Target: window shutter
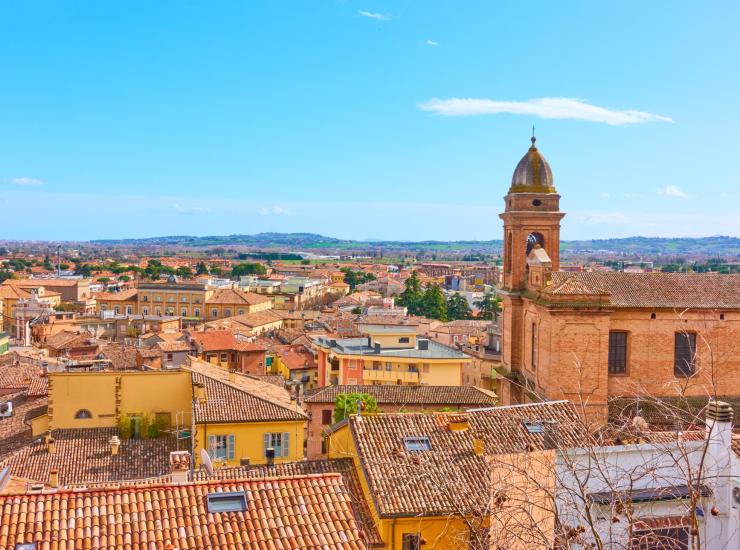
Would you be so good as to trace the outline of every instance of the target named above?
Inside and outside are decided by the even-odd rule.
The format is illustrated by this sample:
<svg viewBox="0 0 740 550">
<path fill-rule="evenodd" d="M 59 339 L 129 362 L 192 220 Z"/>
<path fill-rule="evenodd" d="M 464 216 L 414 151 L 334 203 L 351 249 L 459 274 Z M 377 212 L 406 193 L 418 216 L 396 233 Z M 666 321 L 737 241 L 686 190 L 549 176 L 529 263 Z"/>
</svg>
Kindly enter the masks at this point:
<svg viewBox="0 0 740 550">
<path fill-rule="evenodd" d="M 228 444 L 228 449 L 227 453 L 228 459 L 229 459 L 233 460 L 235 456 L 235 436 L 233 435 L 228 435 L 227 446 Z"/>
<path fill-rule="evenodd" d="M 284 457 L 288 457 L 289 455 L 289 448 L 290 434 L 286 431 L 283 435 L 282 456 Z"/>
<path fill-rule="evenodd" d="M 216 447 L 216 437 L 214 436 L 208 436 L 208 452 L 211 457 L 213 458 Z"/>
<path fill-rule="evenodd" d="M 270 443 L 270 433 L 266 433 L 265 432 L 263 442 L 264 440 L 263 451 L 263 456 L 267 455 L 266 454 L 266 450 L 271 446 Z"/>
</svg>

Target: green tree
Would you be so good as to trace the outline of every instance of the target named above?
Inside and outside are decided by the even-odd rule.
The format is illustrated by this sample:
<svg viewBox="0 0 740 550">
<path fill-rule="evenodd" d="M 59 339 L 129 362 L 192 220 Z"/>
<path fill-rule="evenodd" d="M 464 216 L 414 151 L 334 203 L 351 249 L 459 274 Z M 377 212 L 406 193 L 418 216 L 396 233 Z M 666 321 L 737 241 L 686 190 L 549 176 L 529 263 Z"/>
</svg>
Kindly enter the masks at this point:
<svg viewBox="0 0 740 550">
<path fill-rule="evenodd" d="M 6 269 L 2 269 L 1 271 L 0 269 L 0 283 L 5 281 L 6 280 L 14 278 L 14 277 L 13 273 Z"/>
<path fill-rule="evenodd" d="M 218 277 L 219 276 L 223 275 L 223 269 L 218 266 L 211 266 L 210 270 L 210 274 L 211 274 Z"/>
<path fill-rule="evenodd" d="M 421 313 L 426 317 L 443 321 L 447 321 L 448 319 L 447 304 L 443 293 L 439 285 L 433 284 L 426 289 L 422 297 L 421 304 Z"/>
<path fill-rule="evenodd" d="M 196 275 L 206 275 L 209 273 L 208 268 L 205 263 L 201 261 L 197 263 L 196 268 Z"/>
<path fill-rule="evenodd" d="M 68 263 L 61 263 L 59 267 L 60 267 L 61 270 L 65 271 L 69 269 L 70 268 L 70 264 Z"/>
<path fill-rule="evenodd" d="M 359 285 L 376 279 L 375 275 L 371 273 L 367 273 L 362 271 L 353 271 L 349 268 L 345 267 L 340 269 L 345 275 L 344 278 L 344 282 L 350 286 L 350 290 L 353 291 Z"/>
<path fill-rule="evenodd" d="M 423 293 L 421 287 L 416 271 L 413 271 L 410 277 L 404 282 L 405 288 L 399 297 L 397 301 L 399 305 L 408 309 L 409 314 L 414 315 L 421 315 Z"/>
<path fill-rule="evenodd" d="M 193 277 L 193 273 L 191 269 L 189 267 L 185 266 L 181 266 L 176 269 L 175 274 L 179 277 L 185 279 L 192 279 Z"/>
<path fill-rule="evenodd" d="M 241 276 L 252 275 L 265 275 L 267 272 L 266 268 L 263 264 L 259 263 L 240 263 L 232 268 L 231 273 L 231 277 L 238 280 Z"/>
<path fill-rule="evenodd" d="M 103 283 L 107 283 L 110 282 L 110 278 L 108 277 L 101 277 L 97 279 L 97 282 Z"/>
<path fill-rule="evenodd" d="M 489 293 L 479 300 L 473 303 L 478 308 L 484 319 L 489 319 L 494 321 L 498 320 L 499 313 L 501 312 L 501 298 L 491 293 Z"/>
<path fill-rule="evenodd" d="M 306 259 L 304 259 L 300 261 L 301 265 L 310 265 L 310 260 Z"/>
<path fill-rule="evenodd" d="M 83 277 L 91 277 L 93 270 L 91 264 L 78 264 L 75 270 L 75 275 L 79 275 Z"/>
<path fill-rule="evenodd" d="M 458 293 L 455 293 L 447 299 L 447 315 L 449 320 L 469 319 L 473 315 L 467 299 Z"/>
<path fill-rule="evenodd" d="M 358 403 L 360 404 L 362 413 L 373 413 L 378 411 L 377 402 L 373 396 L 363 393 L 340 393 L 336 398 L 333 418 L 335 423 L 340 421 L 358 412 Z"/>
<path fill-rule="evenodd" d="M 118 280 L 122 282 L 127 282 L 131 280 L 131 278 L 129 275 L 123 274 L 118 277 Z"/>
</svg>

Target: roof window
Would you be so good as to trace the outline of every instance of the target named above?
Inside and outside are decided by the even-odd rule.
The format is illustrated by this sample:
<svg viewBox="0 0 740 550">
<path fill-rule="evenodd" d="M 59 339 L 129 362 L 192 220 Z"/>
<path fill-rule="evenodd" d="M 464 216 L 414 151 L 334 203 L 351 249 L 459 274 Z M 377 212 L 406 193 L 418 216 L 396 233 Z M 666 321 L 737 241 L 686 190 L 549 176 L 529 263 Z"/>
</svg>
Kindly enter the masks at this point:
<svg viewBox="0 0 740 550">
<path fill-rule="evenodd" d="M 240 492 L 221 492 L 211 493 L 207 495 L 207 508 L 209 513 L 236 512 L 245 512 L 247 509 L 247 500 L 246 493 L 242 491 Z"/>
<path fill-rule="evenodd" d="M 403 441 L 405 449 L 410 452 L 422 452 L 431 451 L 431 442 L 429 436 L 422 436 L 420 437 L 405 437 Z"/>
<path fill-rule="evenodd" d="M 531 434 L 543 434 L 545 430 L 542 422 L 536 421 L 523 421 L 523 424 L 526 430 Z"/>
</svg>

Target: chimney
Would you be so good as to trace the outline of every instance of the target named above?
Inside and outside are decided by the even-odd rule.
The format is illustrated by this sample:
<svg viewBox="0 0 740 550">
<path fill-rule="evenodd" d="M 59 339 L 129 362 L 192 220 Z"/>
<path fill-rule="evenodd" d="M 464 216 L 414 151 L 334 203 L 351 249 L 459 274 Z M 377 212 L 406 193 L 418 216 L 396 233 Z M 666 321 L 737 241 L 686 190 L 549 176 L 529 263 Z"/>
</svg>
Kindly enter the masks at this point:
<svg viewBox="0 0 740 550">
<path fill-rule="evenodd" d="M 234 384 L 236 383 L 236 369 L 234 368 L 230 368 L 229 371 L 229 383 Z"/>
<path fill-rule="evenodd" d="M 469 418 L 467 414 L 463 413 L 464 414 L 450 414 L 448 417 L 448 429 L 451 431 L 464 431 L 469 429 Z"/>
<path fill-rule="evenodd" d="M 50 436 L 47 440 L 47 447 L 49 454 L 54 454 L 56 447 L 55 440 L 51 437 Z"/>
<path fill-rule="evenodd" d="M 723 513 L 724 519 L 713 515 L 706 518 L 708 540 L 722 541 L 723 537 L 722 533 L 727 528 L 720 525 L 727 520 L 727 512 L 733 507 L 732 459 L 733 451 L 731 447 L 732 439 L 734 412 L 732 406 L 726 402 L 710 400 L 705 410 L 706 436 L 706 449 L 705 468 L 707 473 L 706 477 L 716 480 L 713 490 L 714 494 L 714 506 Z"/>
<path fill-rule="evenodd" d="M 272 466 L 274 465 L 275 453 L 275 449 L 271 447 L 269 447 L 265 449 L 265 454 L 268 466 Z"/>
<path fill-rule="evenodd" d="M 200 403 L 204 403 L 206 400 L 205 384 L 200 382 L 193 383 L 194 392 L 194 396 L 196 400 Z"/>
<path fill-rule="evenodd" d="M 50 470 L 49 479 L 49 486 L 53 488 L 58 488 L 59 486 L 59 473 L 58 469 L 52 469 Z"/>
<path fill-rule="evenodd" d="M 114 435 L 109 441 L 109 442 L 111 449 L 111 456 L 115 456 L 119 454 L 119 449 L 121 444 L 121 440 L 118 436 Z"/>
<path fill-rule="evenodd" d="M 188 474 L 190 467 L 190 453 L 187 451 L 175 451 L 170 453 L 169 457 L 171 473 L 171 481 L 176 484 L 188 482 Z"/>
<path fill-rule="evenodd" d="M 476 456 L 482 456 L 485 452 L 485 448 L 484 441 L 481 437 L 477 437 L 473 439 L 473 451 Z"/>
</svg>

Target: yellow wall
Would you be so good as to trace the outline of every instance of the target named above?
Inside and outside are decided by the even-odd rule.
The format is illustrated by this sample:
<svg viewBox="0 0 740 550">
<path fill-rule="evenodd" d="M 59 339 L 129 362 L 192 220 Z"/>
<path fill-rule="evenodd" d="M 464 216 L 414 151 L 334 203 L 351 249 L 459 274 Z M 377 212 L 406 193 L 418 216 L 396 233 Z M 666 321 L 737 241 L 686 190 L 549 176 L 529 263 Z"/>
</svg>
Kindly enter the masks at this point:
<svg viewBox="0 0 740 550">
<path fill-rule="evenodd" d="M 192 395 L 191 374 L 182 370 L 181 372 L 119 372 L 49 373 L 49 426 L 53 429 L 61 429 L 107 427 L 115 427 L 117 423 L 116 414 L 152 414 L 158 412 L 170 412 L 174 424 L 177 412 L 185 410 L 185 423 L 189 426 Z M 81 409 L 87 409 L 93 414 L 91 419 L 74 419 L 75 413 Z M 117 379 L 120 379 L 120 407 L 116 409 Z"/>
<path fill-rule="evenodd" d="M 227 462 L 232 466 L 239 465 L 241 458 L 248 458 L 251 464 L 265 464 L 263 443 L 265 433 L 290 433 L 289 457 L 276 457 L 275 463 L 302 460 L 304 456 L 304 441 L 305 421 L 287 421 L 285 422 L 261 422 L 210 424 L 200 424 L 196 425 L 195 442 L 196 462 L 200 463 L 200 451 L 204 448 L 208 450 L 207 445 L 208 437 L 214 435 L 235 435 L 234 459 Z"/>
<path fill-rule="evenodd" d="M 48 431 L 49 427 L 49 418 L 47 413 L 32 419 L 31 420 L 32 437 L 36 437 Z"/>
<path fill-rule="evenodd" d="M 415 534 L 419 533 L 426 542 L 422 547 L 426 550 L 461 550 L 470 547 L 467 541 L 468 525 L 460 518 L 444 516 L 401 518 L 381 518 L 377 513 L 369 486 L 362 470 L 349 426 L 345 425 L 337 429 L 328 436 L 327 447 L 327 455 L 329 459 L 342 458 L 353 458 L 364 497 L 368 503 L 371 515 L 384 543 L 384 548 L 391 550 L 403 550 L 403 535 L 407 533 Z"/>
<path fill-rule="evenodd" d="M 415 347 L 417 335 L 413 333 L 403 332 L 390 333 L 384 332 L 384 333 L 370 334 L 373 343 L 379 343 L 382 348 L 388 348 Z M 409 342 L 400 343 L 398 339 L 407 338 Z"/>
</svg>

